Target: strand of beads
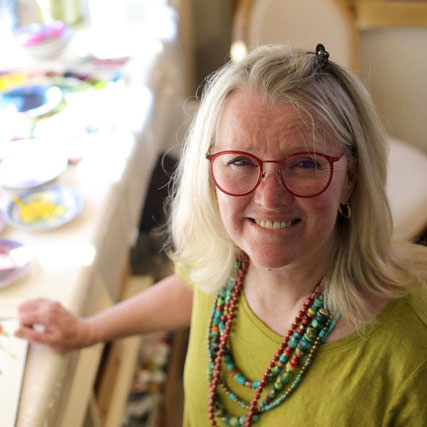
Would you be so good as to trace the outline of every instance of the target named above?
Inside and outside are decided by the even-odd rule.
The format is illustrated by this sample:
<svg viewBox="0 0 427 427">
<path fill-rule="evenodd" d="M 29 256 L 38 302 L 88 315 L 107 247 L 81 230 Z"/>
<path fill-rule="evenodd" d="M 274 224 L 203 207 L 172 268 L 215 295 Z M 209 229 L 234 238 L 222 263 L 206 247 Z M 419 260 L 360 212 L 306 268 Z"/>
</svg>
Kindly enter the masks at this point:
<svg viewBox="0 0 427 427">
<path fill-rule="evenodd" d="M 306 353 L 314 346 L 319 335 L 324 326 L 329 320 L 329 313 L 323 308 L 323 295 L 318 295 L 314 300 L 313 305 L 307 310 L 307 316 L 303 319 L 311 319 L 309 325 L 304 328 L 299 327 L 292 337 L 288 342 L 288 346 L 283 354 L 282 362 L 286 364 L 284 373 L 279 373 L 272 389 L 261 404 L 259 409 L 264 410 L 272 409 L 275 406 L 269 404 L 283 389 L 288 382 L 292 379 L 292 375 L 301 364 L 301 360 Z"/>
<path fill-rule="evenodd" d="M 260 406 L 259 412 L 264 412 L 277 406 L 277 404 L 271 404 L 272 400 L 279 394 L 287 383 L 291 380 L 294 373 L 300 365 L 299 359 L 305 354 L 307 350 L 315 346 L 322 341 L 325 333 L 323 330 L 327 325 L 327 330 L 329 330 L 330 322 L 329 318 L 325 317 L 324 313 L 315 314 L 317 319 L 313 319 L 312 324 L 316 321 L 316 328 L 321 327 L 315 335 L 305 335 L 305 339 L 314 340 L 313 344 L 309 343 L 309 347 L 307 348 L 305 343 L 301 337 L 295 348 L 298 358 L 292 358 L 286 365 L 286 371 L 278 375 L 272 389 Z M 221 381 L 220 381 L 219 385 L 224 391 L 227 396 L 240 406 L 248 410 L 249 408 L 249 404 L 240 399 Z M 302 377 L 307 368 L 311 363 L 311 359 L 314 353 L 310 352 L 307 358 L 302 365 L 301 369 L 295 378 Z"/>
<path fill-rule="evenodd" d="M 271 395 L 267 396 L 268 402 L 263 405 L 264 410 L 270 410 L 279 405 L 294 392 L 301 382 L 313 360 L 321 341 L 320 333 L 314 342 L 308 358 L 307 359 L 307 364 L 304 364 L 293 382 L 283 395 L 271 403 L 269 402 L 277 395 L 276 391 L 272 390 Z M 267 383 L 267 378 L 271 373 L 272 367 L 272 363 L 270 363 L 263 376 L 248 409 L 248 413 L 244 427 L 250 427 L 251 423 L 255 422 L 254 417 L 256 414 L 261 412 L 261 408 L 256 407 L 264 387 Z M 299 363 L 296 359 L 292 358 L 287 364 L 287 373 L 295 370 Z M 310 349 L 312 338 L 308 339 L 307 333 L 304 336 L 307 340 L 307 345 Z M 331 322 L 328 316 L 325 327 L 328 331 Z M 329 316 L 325 309 L 322 314 Z M 284 387 L 280 384 L 280 390 Z M 288 377 L 286 381 L 290 381 Z"/>
<path fill-rule="evenodd" d="M 315 289 L 303 306 L 287 333 L 283 338 L 282 341 L 273 358 L 274 364 L 270 374 L 267 379 L 267 383 L 272 382 L 277 375 L 281 372 L 283 367 L 288 361 L 294 349 L 301 338 L 308 344 L 313 341 L 310 337 L 314 338 L 313 333 L 313 329 L 309 329 L 305 337 L 307 326 L 317 329 L 322 325 L 317 320 L 315 324 L 311 325 L 312 318 L 323 304 L 323 297 L 320 293 L 321 289 L 321 285 L 317 285 Z M 235 365 L 231 352 L 226 348 L 224 351 L 224 355 L 223 359 L 228 370 L 231 371 L 231 375 L 242 385 L 255 389 L 259 386 L 259 381 L 250 381 L 239 371 Z M 299 360 L 304 354 L 304 350 L 309 347 L 301 345 L 299 351 L 298 349 L 289 362 L 296 368 Z"/>
<path fill-rule="evenodd" d="M 260 408 L 255 411 L 251 414 L 250 407 L 247 403 L 244 407 L 248 409 L 248 415 L 240 417 L 225 414 L 221 409 L 217 409 L 215 413 L 216 417 L 221 418 L 226 425 L 243 426 L 249 426 L 260 420 L 262 413 L 273 409 L 285 401 L 297 388 L 302 381 L 308 369 L 311 365 L 316 353 L 322 342 L 322 335 L 319 334 L 309 352 L 307 357 L 294 380 L 281 396 L 269 404 L 265 404 L 265 400 L 261 405 Z M 325 334 L 328 331 L 331 323 L 329 318 L 322 330 Z M 240 402 L 235 395 L 227 389 L 228 391 L 227 395 L 238 403 Z M 224 386 L 221 382 L 219 386 Z"/>
<path fill-rule="evenodd" d="M 225 287 L 221 289 L 216 299 L 211 315 L 211 319 L 208 334 L 208 352 L 210 359 L 208 370 L 208 377 L 209 383 L 212 379 L 212 374 L 215 363 L 216 354 L 219 348 L 221 334 L 223 334 L 225 329 L 225 323 L 230 310 L 230 303 L 233 298 L 233 293 L 235 292 L 236 278 L 230 277 Z M 226 352 L 226 348 L 224 348 L 224 355 Z"/>
<path fill-rule="evenodd" d="M 240 294 L 243 288 L 243 284 L 246 274 L 249 262 L 247 255 L 243 254 L 240 260 L 239 276 L 237 281 L 233 288 L 232 296 L 227 305 L 227 315 L 224 314 L 225 318 L 224 317 L 225 322 L 223 331 L 220 335 L 220 343 L 215 358 L 210 380 L 209 389 L 208 416 L 211 426 L 216 426 L 215 413 L 216 390 L 218 385 L 223 354 L 228 338 L 230 332 L 234 314 Z M 211 327 L 214 320 L 211 320 Z"/>
<path fill-rule="evenodd" d="M 286 383 L 288 383 L 291 377 L 291 371 L 287 370 L 284 374 L 280 375 L 267 397 L 260 405 L 260 411 L 267 411 L 273 409 L 280 404 L 293 393 L 301 382 L 308 369 L 311 365 L 323 338 L 320 332 L 324 331 L 328 332 L 331 322 L 332 321 L 328 318 L 316 337 L 301 368 L 296 376 L 294 380 L 286 391 L 276 399 L 275 399 Z"/>
</svg>

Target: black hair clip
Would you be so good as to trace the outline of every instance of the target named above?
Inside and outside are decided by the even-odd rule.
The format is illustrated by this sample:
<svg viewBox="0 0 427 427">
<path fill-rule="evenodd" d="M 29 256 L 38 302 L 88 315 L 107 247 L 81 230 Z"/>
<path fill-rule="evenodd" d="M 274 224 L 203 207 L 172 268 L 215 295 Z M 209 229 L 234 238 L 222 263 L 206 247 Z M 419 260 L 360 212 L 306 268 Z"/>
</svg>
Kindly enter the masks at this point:
<svg viewBox="0 0 427 427">
<path fill-rule="evenodd" d="M 319 43 L 317 45 L 315 49 L 315 53 L 317 60 L 317 71 L 322 71 L 326 69 L 328 67 L 329 63 L 329 59 L 330 53 L 325 50 L 325 46 L 323 44 Z"/>
</svg>

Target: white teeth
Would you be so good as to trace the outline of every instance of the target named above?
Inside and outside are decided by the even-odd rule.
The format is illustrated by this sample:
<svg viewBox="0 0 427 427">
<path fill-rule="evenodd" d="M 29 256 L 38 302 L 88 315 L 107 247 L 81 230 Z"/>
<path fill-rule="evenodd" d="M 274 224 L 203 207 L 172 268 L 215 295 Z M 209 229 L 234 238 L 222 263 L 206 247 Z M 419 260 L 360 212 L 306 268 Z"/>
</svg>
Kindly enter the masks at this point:
<svg viewBox="0 0 427 427">
<path fill-rule="evenodd" d="M 293 220 L 285 221 L 260 221 L 256 219 L 255 220 L 256 224 L 262 228 L 272 230 L 277 230 L 286 228 L 293 224 L 294 222 Z"/>
</svg>

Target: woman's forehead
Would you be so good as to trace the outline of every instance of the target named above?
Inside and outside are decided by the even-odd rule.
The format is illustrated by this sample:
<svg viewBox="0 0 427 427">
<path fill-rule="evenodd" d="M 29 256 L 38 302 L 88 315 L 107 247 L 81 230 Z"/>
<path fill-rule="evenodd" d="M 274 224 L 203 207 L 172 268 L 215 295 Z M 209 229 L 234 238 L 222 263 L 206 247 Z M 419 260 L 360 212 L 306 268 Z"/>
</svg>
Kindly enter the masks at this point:
<svg viewBox="0 0 427 427">
<path fill-rule="evenodd" d="M 259 95 L 253 92 L 239 91 L 230 95 L 226 102 L 217 127 L 215 146 L 218 149 L 245 149 L 245 150 L 276 147 L 281 147 L 284 151 L 307 150 L 322 150 L 333 149 L 341 146 L 326 125 L 321 123 L 319 119 L 309 112 L 294 104 L 287 102 L 278 102 L 266 101 Z"/>
</svg>

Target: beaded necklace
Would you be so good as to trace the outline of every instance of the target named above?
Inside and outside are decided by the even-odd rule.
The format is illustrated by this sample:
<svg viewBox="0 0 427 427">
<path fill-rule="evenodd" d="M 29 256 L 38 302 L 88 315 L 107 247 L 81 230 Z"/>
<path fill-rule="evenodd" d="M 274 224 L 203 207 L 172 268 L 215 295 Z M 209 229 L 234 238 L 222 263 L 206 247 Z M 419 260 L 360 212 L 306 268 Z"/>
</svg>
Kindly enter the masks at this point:
<svg viewBox="0 0 427 427">
<path fill-rule="evenodd" d="M 243 426 L 248 427 L 259 420 L 264 413 L 275 408 L 284 402 L 298 387 L 312 363 L 319 347 L 325 340 L 335 325 L 336 319 L 332 320 L 329 315 L 329 311 L 325 307 L 322 291 L 322 283 L 318 284 L 305 303 L 281 342 L 276 352 L 260 380 L 250 381 L 242 374 L 236 366 L 233 359 L 229 337 L 250 260 L 244 252 L 237 260 L 238 273 L 237 278 L 231 277 L 219 292 L 213 307 L 211 317 L 208 334 L 208 352 L 210 360 L 208 370 L 209 389 L 208 416 L 211 426 L 217 426 L 216 419 L 220 419 L 227 425 Z M 240 398 L 228 388 L 221 376 L 223 365 L 230 373 L 232 378 L 244 386 L 256 390 L 252 400 L 247 402 Z M 247 415 L 239 417 L 227 414 L 222 405 L 217 392 L 218 387 L 222 389 L 228 398 L 232 400 L 247 411 Z M 267 396 L 258 405 L 264 386 L 273 384 Z"/>
</svg>

